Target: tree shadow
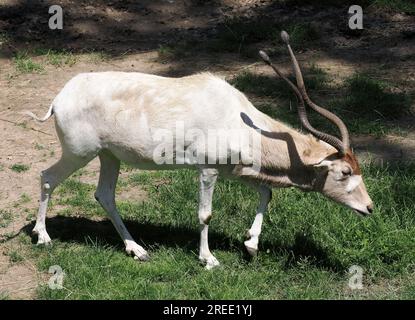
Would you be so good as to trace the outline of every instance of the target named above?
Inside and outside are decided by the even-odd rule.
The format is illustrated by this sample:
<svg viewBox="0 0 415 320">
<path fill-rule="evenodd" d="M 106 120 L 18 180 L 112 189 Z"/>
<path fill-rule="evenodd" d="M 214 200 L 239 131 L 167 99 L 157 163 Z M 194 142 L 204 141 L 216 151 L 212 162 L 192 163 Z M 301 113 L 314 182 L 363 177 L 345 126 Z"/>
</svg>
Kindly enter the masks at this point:
<svg viewBox="0 0 415 320">
<path fill-rule="evenodd" d="M 119 56 L 124 54 L 154 50 L 167 43 L 176 44 L 182 41 L 192 41 L 198 43 L 211 42 L 206 46 L 188 46 L 194 54 L 188 57 L 194 60 L 195 55 L 212 53 L 212 42 L 220 40 L 221 44 L 217 49 L 222 53 L 231 47 L 231 53 L 238 54 L 242 45 L 264 41 L 275 43 L 280 30 L 296 23 L 313 23 L 313 25 L 331 25 L 328 29 L 323 26 L 317 27 L 321 40 L 316 44 L 325 51 L 336 42 L 331 37 L 343 37 L 345 42 L 357 42 L 355 46 L 337 46 L 337 50 L 329 50 L 329 54 L 344 60 L 360 61 L 364 59 L 375 60 L 380 57 L 394 59 L 397 53 L 391 49 L 399 42 L 409 44 L 415 42 L 415 36 L 411 32 L 393 33 L 382 36 L 378 43 L 363 41 L 353 41 L 366 36 L 367 30 L 378 28 L 388 22 L 386 18 L 365 14 L 365 30 L 357 33 L 348 28 L 348 4 L 344 4 L 339 1 L 327 1 L 323 4 L 311 4 L 306 1 L 271 1 L 264 5 L 253 6 L 238 13 L 233 11 L 225 2 L 218 0 L 201 1 L 197 0 L 154 0 L 135 1 L 131 0 L 93 1 L 80 0 L 73 3 L 69 1 L 33 0 L 16 0 L 0 5 L 0 27 L 9 39 L 9 50 L 1 49 L 0 56 L 11 57 L 15 51 L 23 48 L 40 47 L 60 50 L 67 49 L 75 52 L 93 50 L 101 50 L 112 56 Z M 62 30 L 49 30 L 48 22 L 51 15 L 48 11 L 51 5 L 62 5 L 64 26 Z M 377 51 L 368 51 L 368 45 L 377 47 Z M 178 61 L 178 66 L 174 69 L 179 69 L 182 63 Z M 255 48 L 255 59 L 259 48 Z M 229 22 L 229 17 L 237 21 Z M 292 32 L 298 34 L 294 26 Z M 298 50 L 304 50 L 303 44 Z"/>
<path fill-rule="evenodd" d="M 357 136 L 353 138 L 354 147 L 354 151 L 360 155 L 364 159 L 368 158 L 373 163 L 382 166 L 388 163 L 404 164 L 408 165 L 414 163 L 415 143 L 409 139 L 404 139 L 401 141 L 391 141 L 391 139 L 380 137 L 381 138 L 376 138 L 369 136 Z M 393 170 L 393 165 L 390 170 Z"/>
<path fill-rule="evenodd" d="M 196 29 L 204 30 L 211 27 L 198 12 L 203 12 L 208 10 L 211 15 L 218 16 L 215 7 L 219 5 L 219 1 L 206 1 L 209 5 L 201 1 L 188 1 L 180 4 L 184 1 L 153 1 L 149 0 L 137 1 L 124 1 L 119 0 L 109 1 L 100 0 L 95 2 L 80 0 L 72 5 L 67 1 L 35 0 L 20 0 L 6 4 L 0 5 L 0 25 L 7 36 L 9 45 L 12 50 L 1 50 L 0 54 L 6 57 L 10 57 L 14 51 L 24 48 L 41 47 L 59 50 L 66 49 L 76 52 L 93 51 L 104 51 L 110 55 L 117 56 L 127 53 L 140 52 L 157 49 L 160 44 L 197 35 Z M 48 11 L 51 5 L 60 5 L 63 10 L 63 30 L 51 30 L 48 23 L 51 16 Z M 191 20 L 193 24 L 201 24 L 199 28 L 186 27 L 185 23 L 178 23 L 176 18 L 180 15 Z"/>
<path fill-rule="evenodd" d="M 120 251 L 124 249 L 122 242 L 110 221 L 106 220 L 97 221 L 81 217 L 77 217 L 56 216 L 47 219 L 48 232 L 53 241 L 58 240 L 62 242 L 74 242 L 85 246 L 86 239 L 99 240 L 100 243 L 104 243 L 119 249 Z M 143 224 L 132 220 L 125 220 L 125 225 L 135 239 L 147 248 L 155 250 L 161 246 L 165 246 L 173 248 L 179 247 L 189 252 L 197 251 L 200 233 L 195 230 L 190 228 L 179 226 L 169 226 L 150 223 Z M 311 239 L 307 238 L 300 234 L 297 234 L 293 245 L 289 245 L 266 241 L 260 243 L 261 251 L 269 251 L 276 257 L 288 252 L 290 257 L 287 261 L 286 267 L 290 268 L 295 266 L 295 262 L 307 257 L 310 262 L 319 267 L 325 268 L 339 272 L 343 270 L 340 263 L 330 258 L 326 251 Z M 209 232 L 209 242 L 212 250 L 217 249 L 231 251 L 238 251 L 242 253 L 244 258 L 248 263 L 253 258 L 248 254 L 242 242 L 239 242 L 221 233 L 212 231 Z M 32 237 L 32 243 L 36 243 L 37 237 L 32 235 L 32 231 L 34 226 L 34 220 L 32 222 L 24 226 L 21 231 Z"/>
<path fill-rule="evenodd" d="M 82 217 L 55 216 L 47 219 L 48 232 L 52 239 L 57 239 L 63 242 L 74 242 L 84 244 L 87 238 L 102 240 L 109 245 L 119 248 L 124 248 L 120 237 L 109 220 L 93 220 Z M 160 245 L 165 245 L 169 247 L 192 247 L 197 248 L 197 244 L 199 236 L 198 232 L 189 228 L 158 225 L 150 223 L 146 224 L 131 220 L 124 220 L 125 225 L 129 231 L 137 241 L 152 246 L 157 247 Z M 229 248 L 228 239 L 212 232 L 211 235 L 213 242 L 222 244 L 225 248 Z M 23 227 L 22 231 L 28 235 L 32 235 L 32 230 L 34 226 L 34 221 Z M 36 236 L 32 236 L 33 244 L 36 240 Z"/>
</svg>

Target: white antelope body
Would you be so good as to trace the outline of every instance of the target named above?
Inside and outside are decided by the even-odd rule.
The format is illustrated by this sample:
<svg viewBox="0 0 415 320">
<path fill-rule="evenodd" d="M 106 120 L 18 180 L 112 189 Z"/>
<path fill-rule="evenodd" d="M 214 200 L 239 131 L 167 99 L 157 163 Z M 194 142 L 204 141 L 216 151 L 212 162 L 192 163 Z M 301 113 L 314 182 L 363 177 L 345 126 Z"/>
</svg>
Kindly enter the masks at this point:
<svg viewBox="0 0 415 320">
<path fill-rule="evenodd" d="M 200 180 L 199 218 L 201 229 L 199 257 L 209 269 L 219 264 L 208 248 L 208 227 L 211 216 L 213 188 L 218 174 L 239 178 L 258 190 L 260 194 L 260 202 L 253 224 L 248 232 L 250 239 L 244 242 L 250 254 L 256 254 L 263 217 L 271 197 L 271 188 L 294 186 L 307 190 L 320 192 L 332 199 L 348 206 L 362 214 L 369 214 L 372 210 L 372 202 L 366 191 L 356 159 L 348 147 L 348 137 L 342 141 L 316 130 L 309 125 L 304 114 L 299 116 L 306 128 L 321 140 L 311 135 L 305 135 L 267 116 L 255 108 L 243 94 L 223 80 L 207 73 L 180 78 L 169 78 L 139 73 L 105 72 L 80 74 L 69 81 L 53 101 L 44 119 L 35 118 L 43 122 L 54 114 L 56 128 L 62 147 L 62 156 L 60 160 L 41 174 L 41 195 L 40 206 L 34 231 L 38 236 L 38 244 L 48 244 L 51 240 L 46 230 L 45 221 L 48 202 L 55 187 L 74 172 L 99 155 L 101 166 L 99 181 L 95 196 L 108 215 L 124 242 L 127 252 L 140 260 L 148 260 L 147 251 L 135 242 L 123 223 L 116 209 L 114 195 L 121 160 L 142 169 L 157 170 L 192 166 L 199 170 Z M 207 136 L 209 141 L 220 139 L 224 133 L 229 132 L 224 152 L 218 153 L 217 149 L 207 147 Z M 300 101 L 300 112 L 304 96 L 302 80 L 296 72 L 298 85 L 296 93 Z M 244 157 L 251 153 L 249 164 L 243 161 L 232 162 L 230 157 L 236 153 Z M 243 132 L 254 139 L 245 144 L 234 143 Z M 203 155 L 190 160 L 175 150 L 184 150 L 186 154 Z M 156 153 L 168 160 L 161 163 L 155 158 Z M 185 136 L 179 137 L 177 131 L 178 125 Z M 258 170 L 252 170 L 254 162 L 260 165 Z M 254 143 L 255 138 L 259 144 Z"/>
</svg>

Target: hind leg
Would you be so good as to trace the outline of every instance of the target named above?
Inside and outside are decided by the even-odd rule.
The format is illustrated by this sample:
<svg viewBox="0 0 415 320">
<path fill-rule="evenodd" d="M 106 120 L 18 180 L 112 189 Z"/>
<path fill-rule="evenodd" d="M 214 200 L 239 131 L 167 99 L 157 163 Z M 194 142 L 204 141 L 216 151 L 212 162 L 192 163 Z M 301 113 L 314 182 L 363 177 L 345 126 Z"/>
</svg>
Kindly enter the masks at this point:
<svg viewBox="0 0 415 320">
<path fill-rule="evenodd" d="M 84 158 L 78 157 L 71 155 L 67 155 L 63 154 L 60 160 L 49 168 L 41 172 L 41 191 L 40 204 L 37 217 L 36 224 L 32 232 L 38 235 L 38 239 L 37 244 L 50 244 L 51 240 L 46 230 L 45 220 L 46 218 L 47 208 L 49 200 L 54 189 L 69 176 L 78 169 L 86 165 L 94 157 Z"/>
<path fill-rule="evenodd" d="M 99 181 L 95 196 L 96 199 L 107 213 L 115 228 L 121 237 L 125 245 L 125 249 L 127 253 L 133 255 L 135 259 L 143 261 L 148 260 L 149 256 L 144 248 L 137 244 L 132 237 L 125 226 L 116 208 L 115 199 L 115 189 L 119 172 L 120 162 L 112 153 L 103 151 L 99 153 L 101 165 Z"/>
</svg>

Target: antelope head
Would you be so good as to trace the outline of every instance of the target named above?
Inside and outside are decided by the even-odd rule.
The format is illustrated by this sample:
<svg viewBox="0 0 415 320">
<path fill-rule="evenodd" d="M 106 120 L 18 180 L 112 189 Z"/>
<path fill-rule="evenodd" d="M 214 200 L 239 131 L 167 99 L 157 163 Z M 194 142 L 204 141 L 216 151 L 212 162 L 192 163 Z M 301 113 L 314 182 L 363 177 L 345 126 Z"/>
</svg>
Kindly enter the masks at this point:
<svg viewBox="0 0 415 320">
<path fill-rule="evenodd" d="M 301 70 L 297 60 L 289 43 L 289 35 L 284 31 L 281 32 L 281 38 L 287 46 L 291 59 L 296 78 L 297 86 L 286 77 L 273 65 L 268 56 L 263 50 L 259 52 L 261 57 L 281 78 L 285 80 L 297 96 L 298 102 L 298 114 L 303 127 L 318 139 L 327 143 L 334 147 L 338 151 L 320 160 L 316 163 L 309 165 L 315 172 L 316 177 L 313 189 L 321 193 L 329 198 L 350 208 L 361 215 L 365 216 L 371 214 L 373 210 L 373 203 L 367 192 L 357 158 L 353 153 L 350 147 L 350 143 L 349 134 L 347 128 L 341 119 L 330 111 L 315 104 L 309 97 L 306 91 Z M 341 139 L 327 133 L 322 132 L 316 129 L 309 123 L 304 101 L 306 102 L 309 107 L 330 121 L 337 126 L 340 132 Z"/>
</svg>

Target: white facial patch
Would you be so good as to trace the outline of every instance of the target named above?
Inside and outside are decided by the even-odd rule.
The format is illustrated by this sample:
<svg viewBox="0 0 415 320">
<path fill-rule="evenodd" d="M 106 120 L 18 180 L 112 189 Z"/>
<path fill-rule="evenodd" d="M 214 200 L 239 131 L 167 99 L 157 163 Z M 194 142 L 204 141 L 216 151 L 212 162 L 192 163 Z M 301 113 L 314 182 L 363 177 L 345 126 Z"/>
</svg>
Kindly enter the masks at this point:
<svg viewBox="0 0 415 320">
<path fill-rule="evenodd" d="M 361 175 L 354 175 L 350 177 L 348 183 L 346 187 L 346 191 L 349 193 L 351 192 L 358 187 L 358 185 L 362 182 L 362 178 Z"/>
</svg>

